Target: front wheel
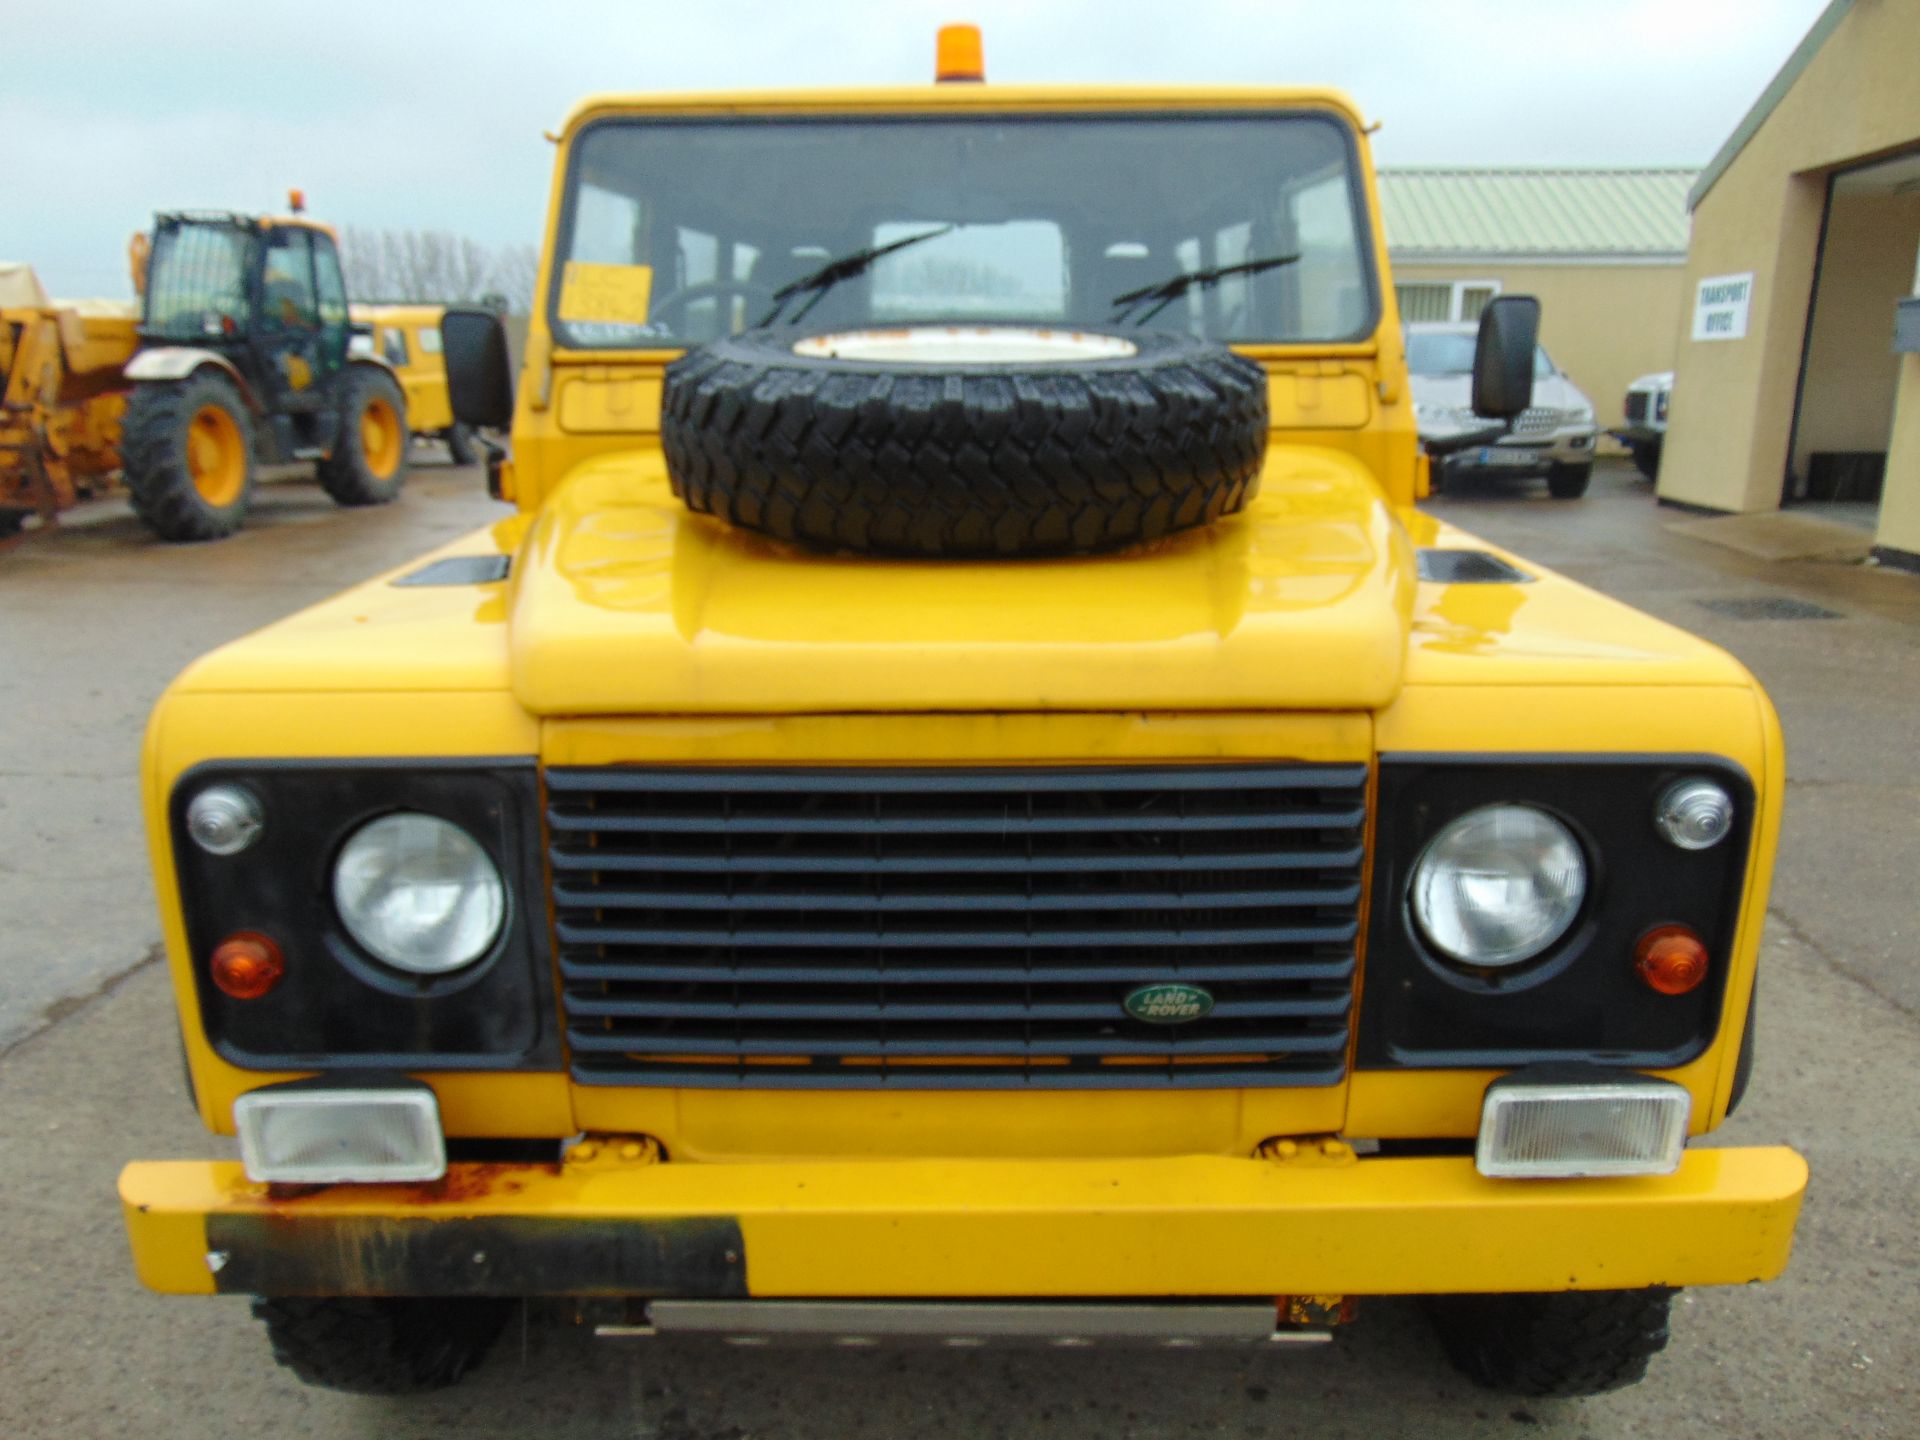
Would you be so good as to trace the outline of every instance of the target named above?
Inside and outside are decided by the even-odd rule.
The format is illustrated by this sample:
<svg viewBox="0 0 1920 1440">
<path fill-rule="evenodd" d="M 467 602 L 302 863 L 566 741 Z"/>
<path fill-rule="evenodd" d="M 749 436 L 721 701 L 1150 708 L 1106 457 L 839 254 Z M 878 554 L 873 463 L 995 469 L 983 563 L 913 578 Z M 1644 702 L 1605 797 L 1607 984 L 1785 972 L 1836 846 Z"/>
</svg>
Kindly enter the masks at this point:
<svg viewBox="0 0 1920 1440">
<path fill-rule="evenodd" d="M 358 1394 L 391 1395 L 421 1393 L 450 1387 L 478 1364 L 496 1340 L 512 1310 L 513 1301 L 489 1298 L 277 1298 L 254 1300 L 252 1313 L 266 1325 L 275 1360 L 307 1384 Z"/>
<path fill-rule="evenodd" d="M 241 528 L 255 482 L 250 418 L 238 390 L 225 376 L 208 367 L 180 383 L 139 383 L 129 395 L 122 423 L 124 477 L 131 505 L 139 519 L 157 536 L 171 542 L 192 542 L 223 538 Z"/>
<path fill-rule="evenodd" d="M 409 437 L 404 396 L 397 382 L 383 370 L 364 364 L 351 366 L 342 384 L 338 429 L 331 454 L 318 465 L 319 483 L 340 506 L 384 505 L 397 497 L 406 478 L 406 455 Z"/>
<path fill-rule="evenodd" d="M 1554 464 L 1548 474 L 1548 487 L 1550 495 L 1556 499 L 1569 499 L 1580 498 L 1587 492 L 1591 475 L 1591 464 L 1572 465 Z"/>
<path fill-rule="evenodd" d="M 454 464 L 462 466 L 472 465 L 478 460 L 479 454 L 471 427 L 457 423 L 444 432 L 449 455 Z"/>
<path fill-rule="evenodd" d="M 1661 440 L 1634 442 L 1630 447 L 1631 456 L 1636 467 L 1644 478 L 1651 481 L 1657 480 L 1661 453 Z"/>
<path fill-rule="evenodd" d="M 1671 1289 L 1651 1288 L 1645 1290 L 1448 1296 L 1429 1301 L 1429 1315 L 1452 1362 L 1459 1371 L 1484 1388 L 1530 1397 L 1580 1397 L 1623 1388 L 1643 1379 L 1650 1359 L 1668 1345 Z"/>
</svg>

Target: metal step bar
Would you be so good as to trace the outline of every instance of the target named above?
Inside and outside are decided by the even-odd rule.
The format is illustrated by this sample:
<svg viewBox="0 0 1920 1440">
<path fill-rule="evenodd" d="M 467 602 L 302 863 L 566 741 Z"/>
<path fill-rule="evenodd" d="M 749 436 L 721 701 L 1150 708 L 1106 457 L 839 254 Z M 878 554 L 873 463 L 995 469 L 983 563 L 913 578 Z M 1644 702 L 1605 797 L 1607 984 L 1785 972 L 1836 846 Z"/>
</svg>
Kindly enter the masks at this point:
<svg viewBox="0 0 1920 1440">
<path fill-rule="evenodd" d="M 604 1339 L 680 1334 L 710 1335 L 738 1345 L 765 1345 L 784 1340 L 813 1340 L 854 1348 L 900 1342 L 969 1347 L 996 1341 L 1021 1341 L 1068 1349 L 1108 1344 L 1184 1347 L 1224 1344 L 1318 1344 L 1332 1339 L 1330 1328 L 1281 1328 L 1273 1301 L 1181 1304 L 1138 1303 L 659 1299 L 646 1304 L 642 1323 L 602 1323 L 595 1330 Z"/>
</svg>

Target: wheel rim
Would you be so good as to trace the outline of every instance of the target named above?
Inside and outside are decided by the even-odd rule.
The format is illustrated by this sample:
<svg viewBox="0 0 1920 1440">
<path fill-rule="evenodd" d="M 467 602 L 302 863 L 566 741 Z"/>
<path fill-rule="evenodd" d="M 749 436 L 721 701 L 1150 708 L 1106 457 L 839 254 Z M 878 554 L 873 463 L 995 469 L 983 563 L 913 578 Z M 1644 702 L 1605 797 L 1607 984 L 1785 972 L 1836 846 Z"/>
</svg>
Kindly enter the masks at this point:
<svg viewBox="0 0 1920 1440">
<path fill-rule="evenodd" d="M 215 508 L 224 508 L 236 502 L 244 490 L 247 470 L 245 448 L 238 425 L 231 414 L 221 406 L 209 404 L 198 409 L 189 424 L 187 450 L 188 468 L 194 488 L 204 502 Z"/>
<path fill-rule="evenodd" d="M 792 346 L 793 353 L 804 358 L 849 360 L 901 364 L 1067 364 L 1132 357 L 1139 347 L 1125 338 L 1097 333 L 1024 326 L 971 326 L 951 325 L 842 332 L 803 338 Z"/>
<path fill-rule="evenodd" d="M 376 397 L 365 406 L 360 417 L 361 449 L 368 469 L 377 479 L 388 479 L 398 470 L 403 448 L 403 440 L 398 414 L 389 401 Z"/>
</svg>

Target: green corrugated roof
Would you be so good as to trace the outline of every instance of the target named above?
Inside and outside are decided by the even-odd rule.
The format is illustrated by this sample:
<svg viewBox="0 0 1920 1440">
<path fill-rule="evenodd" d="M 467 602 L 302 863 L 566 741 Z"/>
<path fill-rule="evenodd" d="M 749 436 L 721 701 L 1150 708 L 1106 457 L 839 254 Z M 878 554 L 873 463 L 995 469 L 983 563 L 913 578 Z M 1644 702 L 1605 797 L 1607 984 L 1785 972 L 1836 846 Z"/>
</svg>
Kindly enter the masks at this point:
<svg viewBox="0 0 1920 1440">
<path fill-rule="evenodd" d="M 1378 178 L 1389 250 L 1400 261 L 1537 257 L 1561 259 L 1623 257 L 1650 259 L 1684 257 L 1689 235 L 1688 191 L 1699 173 L 1696 168 L 1417 168 L 1382 169 Z"/>
</svg>

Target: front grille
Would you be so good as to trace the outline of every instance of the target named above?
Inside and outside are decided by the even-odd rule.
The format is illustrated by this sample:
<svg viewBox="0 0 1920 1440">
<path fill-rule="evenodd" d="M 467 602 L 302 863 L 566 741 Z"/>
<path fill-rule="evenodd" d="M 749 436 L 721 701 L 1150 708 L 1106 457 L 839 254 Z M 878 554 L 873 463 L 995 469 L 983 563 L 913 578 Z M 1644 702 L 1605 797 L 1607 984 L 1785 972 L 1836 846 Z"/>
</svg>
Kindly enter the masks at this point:
<svg viewBox="0 0 1920 1440">
<path fill-rule="evenodd" d="M 546 773 L 553 909 L 573 1077 L 586 1084 L 793 1088 L 1130 1088 L 1329 1085 L 1344 1075 L 1354 976 L 1368 770 L 1364 765 L 1228 765 L 1144 768 L 840 769 L 550 768 Z M 1205 1017 L 1173 1026 L 1133 1019 L 1122 1004 L 1136 988 L 1169 982 L 1203 988 L 1215 1002 Z"/>
<path fill-rule="evenodd" d="M 1514 423 L 1513 430 L 1514 435 L 1547 435 L 1572 421 L 1573 412 L 1555 408 L 1535 407 L 1524 411 Z"/>
<path fill-rule="evenodd" d="M 1647 417 L 1649 395 L 1645 392 L 1628 392 L 1625 398 L 1624 416 L 1628 422 L 1639 423 L 1644 422 Z"/>
</svg>

